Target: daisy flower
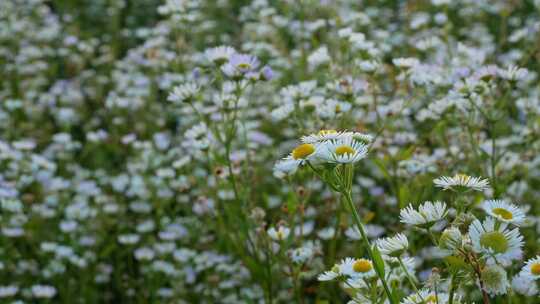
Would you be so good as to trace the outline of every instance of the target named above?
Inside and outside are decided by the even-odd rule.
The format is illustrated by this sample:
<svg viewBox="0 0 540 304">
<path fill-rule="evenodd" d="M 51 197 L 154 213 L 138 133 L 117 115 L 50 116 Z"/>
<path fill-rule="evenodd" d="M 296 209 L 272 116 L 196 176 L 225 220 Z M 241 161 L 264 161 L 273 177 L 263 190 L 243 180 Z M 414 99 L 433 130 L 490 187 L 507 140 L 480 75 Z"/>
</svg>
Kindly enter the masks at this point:
<svg viewBox="0 0 540 304">
<path fill-rule="evenodd" d="M 353 132 L 351 136 L 353 139 L 359 142 L 367 145 L 372 143 L 373 139 L 373 137 L 372 135 L 358 132 Z"/>
<path fill-rule="evenodd" d="M 330 140 L 335 140 L 347 138 L 352 136 L 353 132 L 342 131 L 330 130 L 320 130 L 318 133 L 305 136 L 302 137 L 301 140 L 303 143 L 312 144 L 318 143 Z"/>
<path fill-rule="evenodd" d="M 439 240 L 439 247 L 444 250 L 454 251 L 455 250 L 462 247 L 463 241 L 463 236 L 458 228 L 454 227 L 451 227 L 444 230 Z"/>
<path fill-rule="evenodd" d="M 246 54 L 241 54 L 235 53 L 230 56 L 229 61 L 224 65 L 223 65 L 221 69 L 225 75 L 235 78 L 236 77 L 240 77 L 254 71 L 259 65 L 259 61 L 256 57 Z"/>
<path fill-rule="evenodd" d="M 235 49 L 229 46 L 217 46 L 219 47 L 210 48 L 206 50 L 204 54 L 207 59 L 212 62 L 218 65 L 220 65 L 226 63 L 232 55 L 236 53 Z"/>
<path fill-rule="evenodd" d="M 189 102 L 193 100 L 198 93 L 200 89 L 200 88 L 197 84 L 193 83 L 186 83 L 175 87 L 168 97 L 168 101 L 175 102 L 173 103 Z"/>
<path fill-rule="evenodd" d="M 495 218 L 500 221 L 517 225 L 520 225 L 525 219 L 525 214 L 523 210 L 514 204 L 512 204 L 502 200 L 486 200 L 482 205 L 482 209 L 489 215 Z"/>
<path fill-rule="evenodd" d="M 444 176 L 437 178 L 434 181 L 435 186 L 442 188 L 445 190 L 450 190 L 464 192 L 470 190 L 482 191 L 488 189 L 489 185 L 489 181 L 480 177 L 472 177 L 467 175 L 461 174 L 457 174 L 452 177 Z"/>
<path fill-rule="evenodd" d="M 267 232 L 270 238 L 276 241 L 281 241 L 285 239 L 289 236 L 290 230 L 289 228 L 283 226 L 279 226 L 277 230 L 273 227 L 269 228 Z"/>
<path fill-rule="evenodd" d="M 382 238 L 377 241 L 377 246 L 381 253 L 387 255 L 396 257 L 402 255 L 408 247 L 408 241 L 405 235 L 400 233 L 392 237 Z"/>
<path fill-rule="evenodd" d="M 514 292 L 527 296 L 533 296 L 537 294 L 538 292 L 538 287 L 536 283 L 532 280 L 524 275 L 524 274 L 521 273 L 513 277 L 511 285 Z"/>
<path fill-rule="evenodd" d="M 400 211 L 400 220 L 401 222 L 409 225 L 429 227 L 446 216 L 448 211 L 445 203 L 439 201 L 433 202 L 428 201 L 423 204 L 419 206 L 418 211 L 416 210 L 410 205 Z"/>
<path fill-rule="evenodd" d="M 307 161 L 311 159 L 315 155 L 317 150 L 317 145 L 305 143 L 300 145 L 293 149 L 291 153 L 285 158 L 277 162 L 274 167 L 274 175 L 282 176 L 282 174 L 286 175 L 295 173 L 299 166 L 303 165 Z"/>
<path fill-rule="evenodd" d="M 323 145 L 320 150 L 319 158 L 327 162 L 334 163 L 342 164 L 355 163 L 362 159 L 366 157 L 368 150 L 366 145 L 354 140 L 350 136 L 349 138 L 334 140 L 323 143 Z"/>
<path fill-rule="evenodd" d="M 502 295 L 507 293 L 507 289 L 509 288 L 510 284 L 507 278 L 507 274 L 504 268 L 500 266 L 495 264 L 496 265 L 490 265 L 484 268 L 481 273 L 482 279 L 484 286 L 485 291 L 491 295 Z"/>
<path fill-rule="evenodd" d="M 521 258 L 522 252 L 523 238 L 520 234 L 518 229 L 516 228 L 512 230 L 507 229 L 508 223 L 502 223 L 498 224 L 496 220 L 489 217 L 484 220 L 483 223 L 475 219 L 469 227 L 469 236 L 473 246 L 473 250 L 478 253 L 483 253 L 492 257 L 487 262 L 494 262 L 493 257 L 497 261 L 504 264 L 508 264 L 513 260 Z"/>
<path fill-rule="evenodd" d="M 367 278 L 372 277 L 376 275 L 372 262 L 370 260 L 362 258 L 358 259 L 347 258 L 339 265 L 340 273 L 346 276 L 350 277 L 354 279 L 363 278 Z"/>
<path fill-rule="evenodd" d="M 332 269 L 323 273 L 319 274 L 317 278 L 318 278 L 319 281 L 329 281 L 333 280 L 341 275 L 340 272 L 340 266 L 336 264 L 332 267 Z"/>
<path fill-rule="evenodd" d="M 531 280 L 536 280 L 540 278 L 540 255 L 539 255 L 534 258 L 528 260 L 522 270 L 520 274 L 521 274 L 525 277 Z"/>
</svg>

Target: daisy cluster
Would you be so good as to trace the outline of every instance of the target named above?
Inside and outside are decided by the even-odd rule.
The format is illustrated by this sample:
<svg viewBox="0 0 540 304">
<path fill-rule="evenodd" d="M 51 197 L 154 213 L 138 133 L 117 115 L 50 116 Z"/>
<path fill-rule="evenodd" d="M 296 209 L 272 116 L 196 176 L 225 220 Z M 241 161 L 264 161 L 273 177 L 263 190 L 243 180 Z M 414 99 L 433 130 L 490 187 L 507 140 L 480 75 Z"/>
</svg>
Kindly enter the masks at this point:
<svg viewBox="0 0 540 304">
<path fill-rule="evenodd" d="M 267 0 L 103 0 L 81 1 L 49 0 L 0 0 L 0 303 L 407 303 L 536 303 L 540 294 L 540 204 L 540 0 L 475 0 L 380 1 L 328 0 L 271 1 Z"/>
</svg>

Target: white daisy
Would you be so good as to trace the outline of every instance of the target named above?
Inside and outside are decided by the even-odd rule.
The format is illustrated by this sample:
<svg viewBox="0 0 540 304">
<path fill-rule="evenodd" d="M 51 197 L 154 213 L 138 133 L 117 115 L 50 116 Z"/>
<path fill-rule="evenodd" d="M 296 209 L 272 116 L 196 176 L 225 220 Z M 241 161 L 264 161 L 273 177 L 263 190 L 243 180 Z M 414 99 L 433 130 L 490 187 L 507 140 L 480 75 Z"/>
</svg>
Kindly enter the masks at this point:
<svg viewBox="0 0 540 304">
<path fill-rule="evenodd" d="M 219 47 L 210 48 L 206 50 L 205 51 L 205 57 L 210 61 L 219 65 L 220 65 L 228 61 L 231 56 L 236 53 L 235 49 L 229 46 L 217 46 Z"/>
<path fill-rule="evenodd" d="M 491 295 L 501 295 L 506 294 L 509 287 L 510 286 L 505 269 L 498 265 L 494 264 L 495 265 L 489 265 L 482 270 L 481 274 L 484 287 L 485 291 Z"/>
<path fill-rule="evenodd" d="M 400 211 L 400 222 L 411 225 L 428 227 L 432 225 L 436 222 L 442 219 L 446 216 L 448 212 L 446 204 L 439 201 L 433 202 L 428 201 L 418 207 L 418 211 L 414 209 L 412 205 L 410 205 Z"/>
<path fill-rule="evenodd" d="M 511 285 L 514 292 L 527 296 L 533 296 L 537 294 L 538 294 L 538 287 L 536 283 L 532 280 L 521 273 L 513 277 Z"/>
<path fill-rule="evenodd" d="M 348 164 L 349 163 L 355 163 L 362 159 L 366 157 L 368 150 L 366 145 L 355 140 L 350 137 L 348 138 L 329 141 L 322 143 L 318 157 L 319 158 L 327 162 L 334 163 Z"/>
<path fill-rule="evenodd" d="M 353 139 L 359 142 L 367 145 L 372 143 L 373 139 L 373 137 L 372 135 L 359 132 L 353 132 L 351 136 L 352 136 Z"/>
<path fill-rule="evenodd" d="M 190 102 L 191 102 L 199 92 L 200 88 L 197 84 L 193 83 L 189 82 L 191 83 L 185 83 L 178 86 L 174 87 L 172 92 L 170 93 L 167 100 L 175 103 Z"/>
<path fill-rule="evenodd" d="M 270 238 L 276 241 L 281 241 L 285 239 L 289 236 L 290 232 L 290 229 L 284 226 L 279 226 L 277 230 L 273 227 L 269 228 L 267 232 Z"/>
<path fill-rule="evenodd" d="M 482 205 L 482 209 L 484 209 L 486 213 L 500 221 L 517 225 L 520 225 L 525 219 L 525 214 L 523 210 L 514 204 L 508 203 L 502 200 L 486 200 Z"/>
<path fill-rule="evenodd" d="M 319 281 L 329 281 L 333 280 L 341 275 L 340 272 L 340 266 L 336 264 L 336 265 L 333 266 L 331 270 L 325 272 L 318 275 L 318 277 L 317 277 Z"/>
<path fill-rule="evenodd" d="M 377 241 L 377 246 L 381 253 L 387 255 L 396 257 L 402 255 L 408 247 L 408 241 L 405 235 L 400 233 L 392 237 L 382 238 Z"/>
<path fill-rule="evenodd" d="M 485 190 L 489 188 L 489 181 L 480 177 L 472 177 L 467 175 L 461 174 L 457 174 L 452 177 L 443 176 L 435 179 L 434 183 L 437 187 L 441 187 L 445 190 L 464 191 L 472 190 L 481 191 Z"/>
<path fill-rule="evenodd" d="M 488 262 L 492 263 L 496 261 L 503 264 L 508 264 L 513 260 L 521 258 L 522 254 L 523 237 L 520 234 L 518 229 L 516 228 L 512 230 L 507 229 L 508 223 L 499 223 L 494 219 L 490 217 L 485 219 L 482 224 L 479 220 L 473 221 L 469 228 L 469 236 L 473 246 L 473 250 L 478 253 L 483 253 L 490 256 Z"/>
<path fill-rule="evenodd" d="M 305 143 L 300 145 L 293 149 L 291 153 L 285 158 L 277 162 L 274 167 L 274 175 L 280 177 L 283 175 L 291 174 L 295 173 L 299 166 L 304 164 L 307 161 L 311 159 L 316 155 L 317 145 Z"/>
<path fill-rule="evenodd" d="M 346 258 L 339 266 L 340 272 L 341 274 L 349 277 L 354 279 L 363 278 L 367 278 L 372 277 L 376 275 L 372 262 L 370 260 L 362 258 L 358 259 Z"/>
<path fill-rule="evenodd" d="M 352 136 L 353 132 L 344 131 L 328 130 L 321 130 L 317 133 L 304 136 L 300 139 L 304 143 L 310 144 L 314 144 L 330 140 L 334 140 L 348 138 Z"/>
<path fill-rule="evenodd" d="M 451 227 L 444 230 L 439 240 L 439 247 L 444 250 L 446 250 L 450 252 L 452 252 L 462 247 L 463 243 L 463 236 L 458 228 L 454 227 Z"/>
<path fill-rule="evenodd" d="M 525 265 L 521 271 L 521 274 L 525 277 L 531 280 L 536 280 L 540 278 L 540 255 L 539 255 L 534 258 L 528 260 Z"/>
</svg>

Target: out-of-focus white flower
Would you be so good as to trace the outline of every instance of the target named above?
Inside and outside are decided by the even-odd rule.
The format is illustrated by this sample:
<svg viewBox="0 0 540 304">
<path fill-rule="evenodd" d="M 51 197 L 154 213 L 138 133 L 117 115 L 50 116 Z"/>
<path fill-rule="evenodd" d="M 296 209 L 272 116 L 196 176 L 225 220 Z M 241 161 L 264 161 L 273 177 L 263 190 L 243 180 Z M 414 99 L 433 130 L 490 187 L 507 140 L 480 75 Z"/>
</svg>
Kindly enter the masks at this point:
<svg viewBox="0 0 540 304">
<path fill-rule="evenodd" d="M 527 296 L 534 296 L 538 294 L 538 287 L 535 281 L 521 273 L 513 277 L 511 285 L 513 290 L 517 293 Z"/>
<path fill-rule="evenodd" d="M 289 236 L 290 232 L 290 229 L 284 226 L 280 226 L 276 229 L 273 227 L 269 228 L 267 232 L 270 238 L 271 238 L 276 241 L 281 241 L 285 239 Z"/>
<path fill-rule="evenodd" d="M 530 280 L 538 280 L 540 277 L 540 255 L 539 255 L 534 258 L 528 260 L 523 268 L 520 273 L 522 275 L 526 278 Z"/>
<path fill-rule="evenodd" d="M 191 82 L 189 83 L 185 83 L 181 85 L 174 87 L 172 92 L 168 95 L 168 100 L 175 103 L 190 102 L 195 98 L 198 93 L 200 89 L 200 87 L 196 84 Z"/>
<path fill-rule="evenodd" d="M 34 297 L 39 298 L 44 298 L 48 299 L 53 297 L 55 296 L 57 291 L 55 287 L 47 285 L 34 285 L 31 287 L 31 291 Z"/>
</svg>

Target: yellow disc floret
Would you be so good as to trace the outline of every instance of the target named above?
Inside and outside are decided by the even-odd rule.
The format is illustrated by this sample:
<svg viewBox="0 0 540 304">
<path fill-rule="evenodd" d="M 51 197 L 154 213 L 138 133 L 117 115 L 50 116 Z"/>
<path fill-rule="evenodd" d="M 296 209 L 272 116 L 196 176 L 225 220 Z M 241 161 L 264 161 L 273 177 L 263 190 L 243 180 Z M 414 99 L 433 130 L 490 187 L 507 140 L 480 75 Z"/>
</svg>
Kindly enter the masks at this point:
<svg viewBox="0 0 540 304">
<path fill-rule="evenodd" d="M 534 263 L 530 266 L 530 270 L 532 274 L 536 276 L 540 275 L 540 263 Z"/>
<path fill-rule="evenodd" d="M 509 211 L 503 208 L 495 208 L 491 211 L 495 214 L 498 215 L 504 219 L 507 220 L 512 220 L 513 218 L 513 214 Z"/>
<path fill-rule="evenodd" d="M 357 259 L 353 265 L 353 269 L 355 272 L 364 273 L 368 272 L 373 269 L 372 264 L 369 260 L 365 259 Z"/>
<path fill-rule="evenodd" d="M 437 299 L 436 295 L 432 294 L 430 295 L 429 296 L 425 298 L 425 302 L 430 304 L 433 303 L 437 303 Z"/>
<path fill-rule="evenodd" d="M 488 248 L 492 250 L 498 254 L 505 253 L 509 247 L 509 243 L 504 234 L 498 231 L 490 231 L 492 232 L 487 232 L 483 234 L 480 238 L 480 243 L 483 247 Z"/>
<path fill-rule="evenodd" d="M 292 154 L 293 158 L 296 160 L 301 159 L 305 159 L 315 151 L 315 146 L 312 144 L 302 144 L 293 149 Z"/>
<path fill-rule="evenodd" d="M 347 145 L 340 145 L 342 146 L 338 146 L 335 150 L 335 153 L 340 156 L 346 154 L 354 154 L 355 150 L 351 147 Z"/>
</svg>

